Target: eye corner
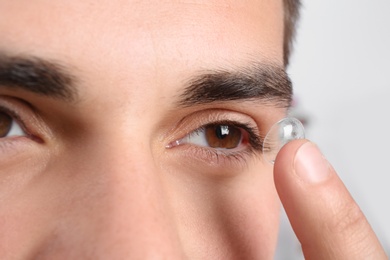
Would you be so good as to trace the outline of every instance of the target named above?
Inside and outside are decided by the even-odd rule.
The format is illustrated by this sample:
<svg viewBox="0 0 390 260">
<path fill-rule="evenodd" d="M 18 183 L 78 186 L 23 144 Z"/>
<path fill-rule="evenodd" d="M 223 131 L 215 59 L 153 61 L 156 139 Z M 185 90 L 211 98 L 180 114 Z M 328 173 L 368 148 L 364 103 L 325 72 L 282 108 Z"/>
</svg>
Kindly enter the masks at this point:
<svg viewBox="0 0 390 260">
<path fill-rule="evenodd" d="M 6 139 L 13 140 L 23 140 L 28 139 L 37 143 L 41 144 L 45 142 L 43 138 L 44 128 L 42 124 L 42 120 L 38 116 L 28 102 L 12 97 L 8 97 L 0 96 L 0 114 L 2 117 L 0 124 L 1 129 L 0 130 L 0 139 L 3 143 Z"/>
<path fill-rule="evenodd" d="M 187 165 L 194 165 L 194 167 L 205 167 L 208 169 L 214 169 L 218 171 L 241 170 L 256 161 L 261 160 L 262 157 L 263 143 L 262 129 L 259 128 L 265 124 L 260 124 L 251 116 L 240 112 L 224 109 L 206 109 L 208 110 L 197 111 L 180 118 L 166 135 L 161 140 L 166 154 L 171 158 L 175 158 L 177 164 L 185 163 Z M 237 146 L 231 144 L 235 142 L 225 143 L 218 143 L 218 139 L 214 144 L 207 143 L 205 129 L 209 128 L 208 135 L 217 140 L 216 128 L 220 127 L 221 134 L 227 129 L 220 126 L 229 126 L 233 130 L 229 139 L 234 141 L 238 138 L 236 134 L 240 133 L 241 135 Z"/>
</svg>

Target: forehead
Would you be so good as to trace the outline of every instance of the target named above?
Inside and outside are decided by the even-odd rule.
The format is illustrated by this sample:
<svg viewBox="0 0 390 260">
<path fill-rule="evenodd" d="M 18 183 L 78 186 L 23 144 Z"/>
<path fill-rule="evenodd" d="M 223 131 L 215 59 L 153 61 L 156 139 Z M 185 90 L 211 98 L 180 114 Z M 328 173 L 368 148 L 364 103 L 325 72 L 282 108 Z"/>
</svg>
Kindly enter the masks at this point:
<svg viewBox="0 0 390 260">
<path fill-rule="evenodd" d="M 212 51 L 213 58 L 224 57 L 240 57 L 244 54 L 252 55 L 254 50 L 259 53 L 255 54 L 268 58 L 274 58 L 279 56 L 282 48 L 283 13 L 281 1 L 272 0 L 254 1 L 225 1 L 219 0 L 197 1 L 160 0 L 152 1 L 141 1 L 107 0 L 103 1 L 41 0 L 21 0 L 17 1 L 9 0 L 0 0 L 0 34 L 2 39 L 0 46 L 4 48 L 11 46 L 26 52 L 47 52 L 74 55 L 81 59 L 88 53 L 98 54 L 95 59 L 103 55 L 107 57 L 115 55 L 130 57 L 137 62 L 144 62 L 148 56 L 161 57 L 162 52 L 166 59 L 189 55 L 188 59 L 195 60 L 200 57 L 204 62 L 206 57 L 210 57 Z M 51 53 L 42 53 L 47 56 Z"/>
<path fill-rule="evenodd" d="M 33 56 L 65 64 L 79 80 L 78 89 L 82 96 L 90 100 L 104 100 L 107 107 L 111 109 L 118 104 L 125 104 L 131 99 L 133 108 L 143 109 L 145 98 L 157 104 L 165 97 L 169 100 L 184 88 L 184 82 L 198 72 L 204 70 L 223 69 L 228 70 L 240 67 L 246 67 L 249 62 L 270 63 L 283 67 L 283 6 L 281 0 L 263 0 L 227 1 L 219 0 L 197 1 L 162 0 L 150 1 L 122 0 L 0 0 L 0 51 L 16 55 Z"/>
</svg>

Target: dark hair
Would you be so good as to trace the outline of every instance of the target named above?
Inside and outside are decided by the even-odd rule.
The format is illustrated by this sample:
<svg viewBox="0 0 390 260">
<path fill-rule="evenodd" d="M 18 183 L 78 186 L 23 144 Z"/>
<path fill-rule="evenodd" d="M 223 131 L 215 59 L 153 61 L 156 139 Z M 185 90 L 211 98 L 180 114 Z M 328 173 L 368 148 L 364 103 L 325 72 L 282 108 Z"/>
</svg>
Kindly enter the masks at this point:
<svg viewBox="0 0 390 260">
<path fill-rule="evenodd" d="M 294 38 L 296 33 L 297 24 L 299 17 L 299 12 L 301 4 L 301 0 L 283 0 L 284 10 L 284 47 L 283 45 L 284 51 L 284 58 L 283 56 L 284 61 L 284 65 L 287 67 L 291 53 L 293 45 Z"/>
</svg>

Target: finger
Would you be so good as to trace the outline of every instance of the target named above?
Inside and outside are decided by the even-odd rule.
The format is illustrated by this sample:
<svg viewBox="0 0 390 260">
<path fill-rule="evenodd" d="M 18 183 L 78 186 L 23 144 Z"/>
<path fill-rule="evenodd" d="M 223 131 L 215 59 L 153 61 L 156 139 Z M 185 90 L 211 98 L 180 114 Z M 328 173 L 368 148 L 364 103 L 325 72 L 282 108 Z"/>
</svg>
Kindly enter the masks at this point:
<svg viewBox="0 0 390 260">
<path fill-rule="evenodd" d="M 291 224 L 301 244 L 306 259 L 388 259 L 377 238 L 362 212 L 351 196 L 334 170 L 322 155 L 314 144 L 306 140 L 298 140 L 289 143 L 280 151 L 275 162 L 274 174 L 276 188 Z"/>
</svg>

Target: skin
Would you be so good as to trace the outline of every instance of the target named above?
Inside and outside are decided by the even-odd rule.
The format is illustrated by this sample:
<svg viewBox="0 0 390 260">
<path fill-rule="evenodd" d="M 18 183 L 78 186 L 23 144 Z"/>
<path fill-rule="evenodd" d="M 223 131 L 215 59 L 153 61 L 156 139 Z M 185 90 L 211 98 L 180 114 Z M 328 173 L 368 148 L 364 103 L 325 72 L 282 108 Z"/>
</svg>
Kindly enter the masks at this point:
<svg viewBox="0 0 390 260">
<path fill-rule="evenodd" d="M 264 160 L 259 152 L 236 159 L 217 159 L 192 143 L 167 149 L 168 145 L 216 118 L 252 124 L 263 137 L 271 125 L 286 115 L 286 109 L 271 102 L 245 101 L 227 101 L 181 107 L 176 102 L 187 81 L 200 71 L 219 69 L 234 70 L 255 62 L 283 67 L 283 1 L 71 1 L 52 0 L 20 1 L 0 0 L 0 50 L 12 56 L 28 55 L 62 63 L 75 78 L 78 95 L 76 103 L 15 88 L 0 88 L 1 105 L 17 112 L 26 127 L 37 139 L 28 135 L 0 138 L 0 259 L 273 259 L 278 229 L 280 197 L 285 206 L 308 259 L 319 259 L 318 255 L 335 259 L 358 259 L 369 248 L 371 259 L 386 259 L 379 243 L 369 227 L 362 214 L 342 226 L 335 225 L 338 232 L 323 232 L 322 227 L 334 222 L 332 212 L 337 215 L 356 205 L 336 176 L 313 186 L 305 185 L 293 178 L 296 174 L 294 159 L 303 141 L 294 142 L 284 147 L 275 164 L 275 181 L 272 172 L 273 166 Z M 349 243 L 319 243 L 335 238 L 352 237 Z M 333 201 L 345 201 L 346 207 L 332 211 Z M 313 203 L 306 194 L 322 196 L 323 202 Z M 313 214 L 323 208 L 328 214 Z M 369 235 L 360 243 L 364 233 Z M 305 231 L 305 223 L 312 227 Z M 337 198 L 330 196 L 335 193 L 340 194 Z"/>
</svg>

